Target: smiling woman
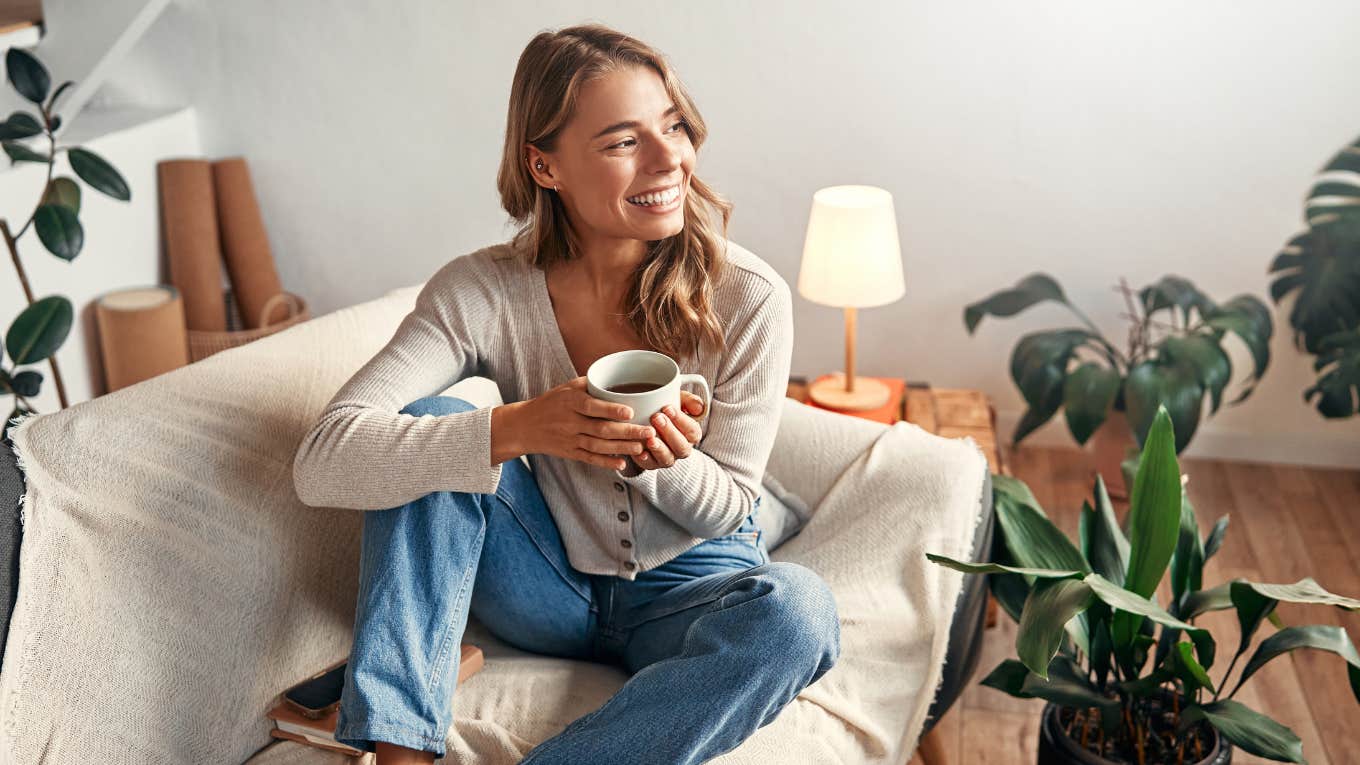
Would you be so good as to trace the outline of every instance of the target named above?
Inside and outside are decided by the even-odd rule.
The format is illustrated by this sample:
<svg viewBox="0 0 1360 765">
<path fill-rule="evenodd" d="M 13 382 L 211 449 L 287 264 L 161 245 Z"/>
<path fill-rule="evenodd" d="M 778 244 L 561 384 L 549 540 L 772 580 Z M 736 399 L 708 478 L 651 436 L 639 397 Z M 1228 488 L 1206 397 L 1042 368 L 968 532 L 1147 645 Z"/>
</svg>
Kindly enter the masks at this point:
<svg viewBox="0 0 1360 765">
<path fill-rule="evenodd" d="M 696 155 L 708 135 L 704 118 L 663 56 L 639 41 L 598 25 L 584 25 L 535 36 L 522 53 L 514 78 L 498 184 L 504 207 L 522 227 L 515 238 L 531 241 L 537 254 L 534 264 L 550 272 L 555 264 L 579 259 L 585 251 L 615 252 L 614 260 L 629 268 L 642 261 L 622 300 L 628 325 L 647 346 L 675 357 L 693 352 L 705 339 L 721 350 L 725 341 L 712 307 L 712 283 L 721 276 L 725 235 L 733 206 L 693 174 Z M 634 249 L 645 244 L 646 251 L 640 259 Z M 571 76 L 560 76 L 564 67 L 572 67 Z"/>
<path fill-rule="evenodd" d="M 792 353 L 792 291 L 774 267 L 724 236 L 732 206 L 694 176 L 696 153 L 706 134 L 704 121 L 660 54 L 635 39 L 596 24 L 535 35 L 522 54 L 512 83 L 504 153 L 497 178 L 503 206 L 521 227 L 513 239 L 452 259 L 425 283 L 392 339 L 337 392 L 299 448 L 293 480 L 306 504 L 365 509 L 354 639 L 334 733 L 338 742 L 377 753 L 377 763 L 428 762 L 446 753 L 459 641 L 471 616 L 507 643 L 527 651 L 620 665 L 632 675 L 607 704 L 526 752 L 525 765 L 646 761 L 671 765 L 696 765 L 737 747 L 832 667 L 840 652 L 838 611 L 829 585 L 807 566 L 771 559 L 756 526 L 765 470 L 781 420 Z M 655 350 L 711 385 L 711 400 L 682 398 L 649 412 L 590 395 L 584 375 L 594 360 L 625 349 Z M 440 393 L 473 374 L 493 380 L 505 403 L 481 407 Z"/>
</svg>

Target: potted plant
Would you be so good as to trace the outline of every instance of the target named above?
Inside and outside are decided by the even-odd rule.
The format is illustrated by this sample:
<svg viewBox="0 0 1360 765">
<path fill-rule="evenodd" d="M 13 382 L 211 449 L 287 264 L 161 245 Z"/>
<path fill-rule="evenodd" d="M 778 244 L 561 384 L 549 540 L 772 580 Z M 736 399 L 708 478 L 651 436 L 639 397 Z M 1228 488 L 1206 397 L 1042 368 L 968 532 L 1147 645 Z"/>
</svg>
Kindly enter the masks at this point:
<svg viewBox="0 0 1360 765">
<path fill-rule="evenodd" d="M 1278 306 L 1290 294 L 1296 295 L 1289 316 L 1295 346 L 1315 356 L 1314 370 L 1318 375 L 1317 382 L 1302 393 L 1306 403 L 1316 398 L 1316 410 L 1326 418 L 1348 418 L 1357 411 L 1356 393 L 1360 391 L 1360 138 L 1339 152 L 1322 168 L 1304 202 L 1306 230 L 1292 238 L 1272 262 L 1268 272 L 1278 274 L 1269 288 L 1272 299 Z"/>
<path fill-rule="evenodd" d="M 1122 278 L 1115 289 L 1121 292 L 1128 312 L 1119 314 L 1131 322 L 1126 349 L 1121 350 L 1103 336 L 1090 319 L 1068 300 L 1059 284 L 1047 274 L 1036 273 L 965 308 L 963 321 L 970 336 L 985 316 L 1011 317 L 1038 303 L 1053 301 L 1068 307 L 1085 325 L 1030 333 L 1019 339 L 1010 358 L 1010 375 L 1028 405 L 1011 438 L 1013 446 L 1045 423 L 1062 407 L 1070 433 L 1081 446 L 1094 436 L 1097 470 L 1109 482 L 1114 496 L 1126 496 L 1119 464 L 1135 446 L 1143 445 L 1157 408 L 1165 405 L 1175 425 L 1177 454 L 1189 444 L 1200 422 L 1204 397 L 1208 394 L 1211 414 L 1217 411 L 1232 374 L 1231 361 L 1222 346 L 1225 334 L 1232 333 L 1242 340 L 1251 353 L 1253 368 L 1232 405 L 1248 398 L 1269 364 L 1269 343 L 1274 327 L 1265 303 L 1250 294 L 1240 294 L 1219 305 L 1184 278 L 1170 274 L 1134 293 Z"/>
<path fill-rule="evenodd" d="M 15 233 L 6 220 L 0 219 L 0 229 L 28 304 L 13 321 L 0 344 L 0 394 L 12 394 L 16 402 L 0 431 L 0 438 L 7 441 L 11 418 L 34 411 L 29 399 L 39 394 L 44 377 L 34 369 L 18 370 L 19 366 L 49 362 L 61 407 L 68 406 L 55 354 L 66 339 L 74 319 L 74 310 L 68 298 L 53 294 L 36 300 L 18 254 L 17 242 L 31 227 L 50 254 L 72 262 L 84 246 L 84 232 L 79 219 L 81 188 L 71 176 L 53 177 L 58 154 L 65 152 L 74 175 L 96 190 L 120 201 L 130 201 L 130 189 L 117 170 L 100 156 L 79 146 L 56 145 L 56 131 L 61 127 L 61 118 L 54 110 L 57 99 L 74 82 L 66 81 L 49 94 L 51 79 L 44 65 L 23 49 L 11 48 L 6 54 L 7 79 L 20 95 L 37 107 L 37 114 L 18 109 L 0 124 L 0 145 L 13 164 L 21 162 L 45 163 L 48 178 L 35 208 Z M 21 142 L 34 137 L 47 140 L 43 151 Z M 6 352 L 13 365 L 7 369 L 3 364 Z"/>
<path fill-rule="evenodd" d="M 1102 479 L 1096 477 L 1093 497 L 1081 510 L 1078 542 L 1070 541 L 1048 518 L 1024 482 L 994 475 L 994 505 L 1001 532 L 993 563 L 967 563 L 931 554 L 930 560 L 961 571 L 988 575 L 993 594 L 1019 625 L 1016 646 L 1018 658 L 1002 662 L 981 682 L 1020 698 L 1045 698 L 1038 763 L 1227 763 L 1233 747 L 1276 761 L 1304 762 L 1300 739 L 1288 728 L 1232 698 L 1243 683 L 1274 658 L 1300 648 L 1330 651 L 1347 661 L 1351 689 L 1360 700 L 1360 657 L 1345 630 L 1334 626 L 1283 626 L 1272 613 L 1278 602 L 1322 604 L 1356 611 L 1360 601 L 1330 593 L 1309 577 L 1292 584 L 1264 584 L 1237 579 L 1206 588 L 1201 581 L 1204 564 L 1219 550 L 1227 528 L 1227 515 L 1219 519 L 1205 539 L 1199 533 L 1195 511 L 1187 497 L 1176 457 L 1172 417 L 1159 405 L 1139 456 L 1125 529 L 1117 521 Z M 1234 608 L 1241 631 L 1235 644 L 1194 623 L 1203 613 Z M 1265 619 L 1280 628 L 1260 642 L 1231 684 L 1233 673 Z M 1171 601 L 1164 609 L 1152 597 L 1169 568 Z M 1234 653 L 1216 682 L 1211 671 L 1221 664 L 1221 645 Z"/>
</svg>

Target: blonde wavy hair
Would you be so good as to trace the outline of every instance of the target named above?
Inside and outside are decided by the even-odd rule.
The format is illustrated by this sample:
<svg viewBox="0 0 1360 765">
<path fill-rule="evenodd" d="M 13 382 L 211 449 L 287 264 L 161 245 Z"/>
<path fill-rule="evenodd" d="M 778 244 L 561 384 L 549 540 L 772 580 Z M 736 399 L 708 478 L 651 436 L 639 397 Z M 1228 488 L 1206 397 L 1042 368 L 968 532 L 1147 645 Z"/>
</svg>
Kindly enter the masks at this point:
<svg viewBox="0 0 1360 765">
<path fill-rule="evenodd" d="M 533 36 L 520 56 L 511 87 L 503 156 L 496 181 L 503 207 L 520 227 L 512 242 L 537 267 L 545 269 L 554 262 L 576 259 L 582 254 L 560 196 L 534 182 L 521 148 L 528 143 L 545 152 L 555 151 L 561 131 L 570 120 L 584 84 L 625 67 L 642 66 L 656 70 L 686 123 L 696 152 L 706 139 L 707 129 L 702 116 L 664 57 L 645 43 L 600 24 L 583 24 Z M 714 287 L 726 265 L 726 235 L 733 205 L 696 176 L 691 175 L 681 233 L 648 243 L 647 254 L 634 272 L 626 299 L 628 321 L 636 334 L 654 349 L 677 358 L 696 352 L 705 340 L 719 352 L 726 348 L 723 330 L 713 306 Z M 721 228 L 713 222 L 716 211 Z"/>
</svg>

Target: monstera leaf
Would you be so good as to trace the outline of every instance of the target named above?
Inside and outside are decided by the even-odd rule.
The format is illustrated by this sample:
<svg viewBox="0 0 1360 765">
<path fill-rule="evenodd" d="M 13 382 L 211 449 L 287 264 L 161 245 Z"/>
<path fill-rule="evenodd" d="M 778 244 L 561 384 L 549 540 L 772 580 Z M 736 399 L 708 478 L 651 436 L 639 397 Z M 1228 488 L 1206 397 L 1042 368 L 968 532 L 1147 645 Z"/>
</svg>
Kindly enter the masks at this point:
<svg viewBox="0 0 1360 765">
<path fill-rule="evenodd" d="M 1330 418 L 1342 418 L 1352 416 L 1357 410 L 1356 397 L 1360 390 L 1360 331 L 1353 330 L 1337 333 L 1324 339 L 1320 344 L 1314 369 L 1321 374 L 1316 384 L 1304 391 L 1305 402 L 1317 397 L 1316 408 L 1324 416 Z"/>
<path fill-rule="evenodd" d="M 1324 350 L 1323 341 L 1360 328 L 1360 139 L 1340 151 L 1319 172 L 1304 204 L 1307 229 L 1293 237 L 1270 264 L 1269 272 L 1277 275 L 1271 285 L 1271 299 L 1278 305 L 1291 295 L 1294 301 L 1289 313 L 1295 346 L 1318 357 L 1317 371 L 1337 362 L 1335 343 Z M 1344 385 L 1347 375 L 1336 376 L 1335 368 L 1326 373 L 1304 395 L 1306 400 L 1317 397 L 1316 408 L 1326 417 L 1348 417 L 1357 410 Z M 1347 367 L 1343 353 L 1341 368 Z"/>
</svg>

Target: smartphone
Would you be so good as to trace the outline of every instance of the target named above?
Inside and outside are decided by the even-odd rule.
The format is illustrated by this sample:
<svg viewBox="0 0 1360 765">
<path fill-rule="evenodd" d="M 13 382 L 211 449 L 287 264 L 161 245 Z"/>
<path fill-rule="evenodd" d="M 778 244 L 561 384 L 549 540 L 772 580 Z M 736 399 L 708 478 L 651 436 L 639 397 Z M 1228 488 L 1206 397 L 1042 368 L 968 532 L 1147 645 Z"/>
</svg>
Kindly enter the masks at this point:
<svg viewBox="0 0 1360 765">
<path fill-rule="evenodd" d="M 286 704 L 308 718 L 317 719 L 325 716 L 339 705 L 346 671 L 347 659 L 343 659 L 309 678 L 287 689 L 284 694 L 284 700 Z"/>
</svg>

